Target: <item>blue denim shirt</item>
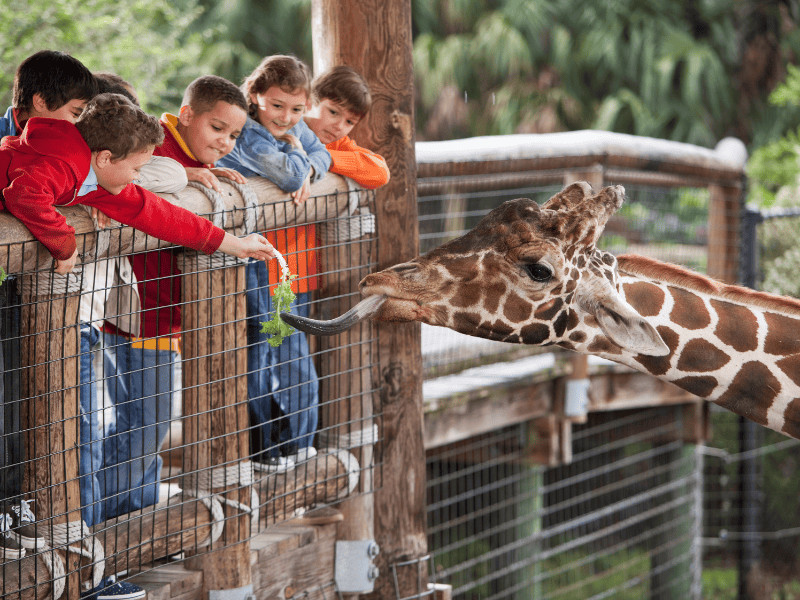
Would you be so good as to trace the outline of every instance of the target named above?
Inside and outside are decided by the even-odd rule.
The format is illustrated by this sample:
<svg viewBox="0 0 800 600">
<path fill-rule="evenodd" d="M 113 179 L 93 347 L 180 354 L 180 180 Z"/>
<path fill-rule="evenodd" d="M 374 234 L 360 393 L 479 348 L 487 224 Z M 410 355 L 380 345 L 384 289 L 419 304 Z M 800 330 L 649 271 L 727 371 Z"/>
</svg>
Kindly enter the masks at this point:
<svg viewBox="0 0 800 600">
<path fill-rule="evenodd" d="M 288 143 L 279 141 L 263 126 L 249 116 L 233 150 L 217 162 L 217 166 L 231 168 L 248 177 L 261 176 L 273 181 L 282 191 L 293 192 L 301 188 L 313 165 L 314 172 L 312 183 L 322 178 L 329 169 L 332 157 L 317 137 L 303 121 L 299 122 L 287 132 L 297 137 L 302 145 L 306 154 L 295 149 Z"/>
<path fill-rule="evenodd" d="M 13 107 L 9 107 L 6 112 L 4 116 L 0 120 L 0 138 L 10 135 L 17 135 L 16 126 L 13 113 Z"/>
</svg>

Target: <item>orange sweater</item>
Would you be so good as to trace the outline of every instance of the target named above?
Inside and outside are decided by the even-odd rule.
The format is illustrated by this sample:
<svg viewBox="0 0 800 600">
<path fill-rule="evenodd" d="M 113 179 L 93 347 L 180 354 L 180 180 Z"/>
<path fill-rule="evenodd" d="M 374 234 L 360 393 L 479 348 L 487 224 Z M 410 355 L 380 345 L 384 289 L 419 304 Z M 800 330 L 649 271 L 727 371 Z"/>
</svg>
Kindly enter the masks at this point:
<svg viewBox="0 0 800 600">
<path fill-rule="evenodd" d="M 332 163 L 329 171 L 352 179 L 361 186 L 367 189 L 375 189 L 384 185 L 389 181 L 390 173 L 387 165 L 383 157 L 365 148 L 358 146 L 348 135 L 328 144 L 326 148 L 331 155 Z"/>
</svg>

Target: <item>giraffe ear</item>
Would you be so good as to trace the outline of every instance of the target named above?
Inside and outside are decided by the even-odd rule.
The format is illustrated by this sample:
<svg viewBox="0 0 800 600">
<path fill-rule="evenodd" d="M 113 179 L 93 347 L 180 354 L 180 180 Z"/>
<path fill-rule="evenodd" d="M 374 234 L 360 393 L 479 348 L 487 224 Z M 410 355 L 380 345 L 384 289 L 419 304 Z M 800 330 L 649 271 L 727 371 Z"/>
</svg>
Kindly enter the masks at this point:
<svg viewBox="0 0 800 600">
<path fill-rule="evenodd" d="M 597 304 L 594 313 L 602 331 L 617 345 L 631 352 L 652 356 L 664 356 L 669 354 L 670 350 L 654 327 L 650 324 L 619 297 L 607 298 L 602 302 Z"/>
</svg>

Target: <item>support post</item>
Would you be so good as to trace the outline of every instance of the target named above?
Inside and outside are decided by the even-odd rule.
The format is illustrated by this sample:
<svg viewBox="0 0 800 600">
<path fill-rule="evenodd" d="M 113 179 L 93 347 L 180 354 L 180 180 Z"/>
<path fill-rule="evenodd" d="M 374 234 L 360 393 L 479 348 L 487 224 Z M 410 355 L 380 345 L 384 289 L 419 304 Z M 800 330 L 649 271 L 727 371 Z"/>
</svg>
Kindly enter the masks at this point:
<svg viewBox="0 0 800 600">
<path fill-rule="evenodd" d="M 232 259 L 224 266 L 211 268 L 187 249 L 184 253 L 182 284 L 183 375 L 184 453 L 183 487 L 185 491 L 209 492 L 244 506 L 251 506 L 252 468 L 249 459 L 249 427 L 247 403 L 247 345 L 245 299 L 245 266 L 231 263 Z M 218 540 L 205 547 L 209 552 L 187 559 L 187 568 L 203 571 L 204 593 L 213 598 L 216 592 L 227 592 L 225 598 L 243 598 L 253 590 L 250 563 L 250 516 L 238 506 L 225 504 L 224 528 Z"/>
<path fill-rule="evenodd" d="M 314 45 L 314 72 L 320 73 L 337 64 L 347 64 L 359 72 L 370 85 L 373 101 L 371 112 L 353 131 L 357 143 L 383 155 L 390 168 L 391 180 L 376 196 L 377 229 L 380 241 L 377 268 L 382 269 L 416 256 L 419 248 L 416 196 L 416 178 L 411 9 L 410 0 L 385 0 L 380 2 L 312 0 L 312 37 Z M 420 330 L 419 324 L 375 324 L 378 340 L 383 415 L 378 450 L 382 465 L 380 485 L 374 495 L 375 513 L 375 537 L 382 550 L 376 560 L 381 574 L 370 597 L 379 598 L 407 597 L 427 590 L 427 573 L 420 589 L 417 569 L 398 569 L 398 590 L 390 577 L 391 565 L 420 558 L 427 553 L 425 497 L 425 454 L 423 442 Z"/>
<path fill-rule="evenodd" d="M 54 293 L 50 285 L 51 277 L 63 284 L 67 277 L 48 273 L 22 276 L 21 358 L 22 368 L 22 416 L 28 460 L 25 465 L 23 479 L 23 496 L 33 496 L 38 532 L 48 540 L 48 547 L 59 543 L 53 539 L 53 530 L 65 528 L 68 523 L 81 523 L 79 479 L 79 435 L 80 423 L 78 349 L 78 278 L 73 275 L 69 278 L 74 285 L 64 293 Z M 53 562 L 61 560 L 66 574 L 62 599 L 77 600 L 80 595 L 80 553 L 59 551 L 53 553 Z M 68 545 L 80 545 L 81 538 L 68 538 Z M 53 578 L 51 574 L 42 573 L 40 577 Z"/>
</svg>

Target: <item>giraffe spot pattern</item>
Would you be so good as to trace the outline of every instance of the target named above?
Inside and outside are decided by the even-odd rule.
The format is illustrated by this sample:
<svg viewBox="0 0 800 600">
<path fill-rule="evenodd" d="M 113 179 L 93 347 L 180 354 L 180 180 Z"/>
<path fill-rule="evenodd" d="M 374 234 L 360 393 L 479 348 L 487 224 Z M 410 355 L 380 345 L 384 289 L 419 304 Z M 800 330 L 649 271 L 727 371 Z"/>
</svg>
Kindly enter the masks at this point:
<svg viewBox="0 0 800 600">
<path fill-rule="evenodd" d="M 701 329 L 708 326 L 711 321 L 711 317 L 702 299 L 693 294 L 678 288 L 670 286 L 669 291 L 672 295 L 675 301 L 675 305 L 670 315 L 670 321 L 675 324 L 691 330 Z"/>
<path fill-rule="evenodd" d="M 614 344 L 604 336 L 596 336 L 588 346 L 587 349 L 590 353 L 597 353 L 614 354 L 616 355 L 621 354 L 621 348 L 615 344 Z"/>
<path fill-rule="evenodd" d="M 491 313 L 496 313 L 499 308 L 500 302 L 507 289 L 506 285 L 502 280 L 485 287 L 484 306 L 487 311 Z"/>
<path fill-rule="evenodd" d="M 574 342 L 580 343 L 586 340 L 586 336 L 587 337 L 585 333 L 581 331 L 573 331 L 569 336 L 569 340 L 573 341 Z"/>
<path fill-rule="evenodd" d="M 716 326 L 715 333 L 721 342 L 731 347 L 738 352 L 752 351 L 757 349 L 757 341 L 758 323 L 751 310 L 745 307 L 712 299 L 711 305 L 718 315 L 723 315 Z"/>
<path fill-rule="evenodd" d="M 772 374 L 767 366 L 758 362 L 752 361 L 743 365 L 727 389 L 715 402 L 719 405 L 762 425 L 767 425 L 767 409 L 780 391 L 781 387 L 779 382 Z M 759 402 L 753 402 L 753 397 L 759 397 Z"/>
<path fill-rule="evenodd" d="M 787 406 L 784 412 L 784 425 L 781 430 L 785 434 L 796 439 L 800 439 L 800 398 L 794 398 Z"/>
<path fill-rule="evenodd" d="M 456 307 L 461 308 L 465 308 L 477 306 L 483 294 L 483 286 L 476 281 L 462 283 L 458 289 L 458 293 L 454 294 L 451 299 L 451 303 Z"/>
<path fill-rule="evenodd" d="M 776 364 L 780 370 L 790 378 L 796 385 L 800 386 L 800 355 L 794 355 L 779 360 Z"/>
<path fill-rule="evenodd" d="M 529 320 L 533 312 L 533 305 L 525 299 L 517 294 L 512 292 L 505 301 L 503 307 L 503 314 L 507 319 L 513 323 L 522 323 Z"/>
<path fill-rule="evenodd" d="M 671 359 L 679 342 L 679 334 L 667 326 L 656 326 L 657 330 L 662 339 L 670 349 L 670 353 L 665 356 L 653 356 L 637 355 L 634 359 L 638 362 L 650 373 L 657 376 L 663 375 L 669 370 Z"/>
<path fill-rule="evenodd" d="M 731 360 L 728 354 L 719 349 L 709 342 L 704 339 L 692 339 L 687 342 L 679 357 L 677 367 L 680 371 L 689 372 L 708 372 L 717 370 L 721 368 Z"/>
<path fill-rule="evenodd" d="M 568 317 L 566 311 L 563 311 L 555 320 L 553 323 L 553 329 L 556 336 L 560 338 L 565 333 L 567 326 Z"/>
<path fill-rule="evenodd" d="M 554 298 L 549 301 L 541 305 L 534 313 L 534 317 L 539 320 L 548 321 L 552 320 L 561 309 L 564 303 L 560 298 Z"/>
<path fill-rule="evenodd" d="M 689 392 L 694 394 L 702 398 L 706 398 L 711 394 L 718 384 L 717 378 L 710 376 L 688 376 L 673 381 L 674 384 Z"/>
<path fill-rule="evenodd" d="M 527 344 L 534 344 L 538 345 L 541 344 L 550 337 L 550 327 L 541 323 L 533 323 L 523 327 L 520 332 L 520 336 L 523 342 Z"/>
<path fill-rule="evenodd" d="M 624 293 L 626 301 L 643 317 L 656 316 L 660 311 L 666 297 L 664 291 L 660 288 L 644 282 L 637 282 L 623 284 Z"/>
<path fill-rule="evenodd" d="M 798 319 L 778 314 L 768 312 L 763 315 L 766 321 L 768 333 L 764 345 L 764 351 L 769 354 L 780 355 L 791 355 L 800 353 L 800 338 L 796 335 L 788 335 L 782 332 L 789 332 L 796 331 L 798 324 Z"/>
</svg>

